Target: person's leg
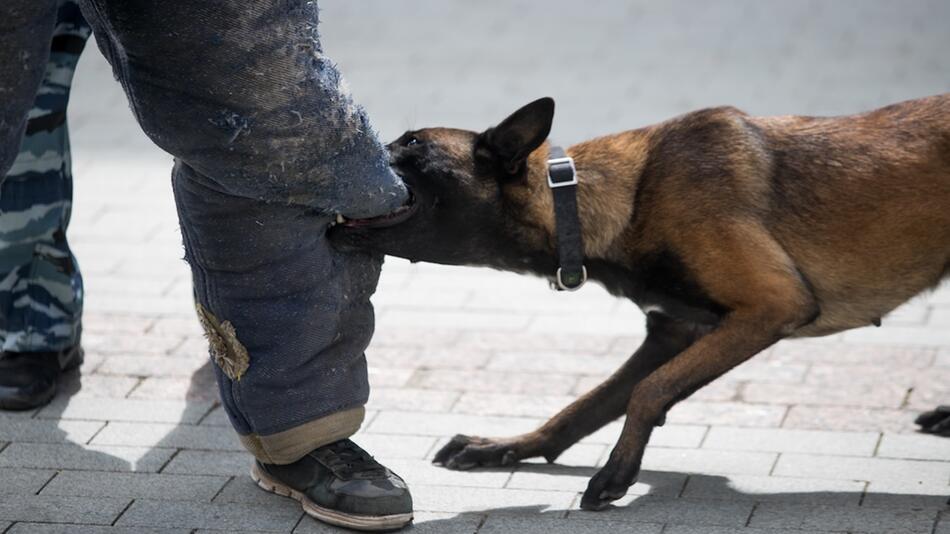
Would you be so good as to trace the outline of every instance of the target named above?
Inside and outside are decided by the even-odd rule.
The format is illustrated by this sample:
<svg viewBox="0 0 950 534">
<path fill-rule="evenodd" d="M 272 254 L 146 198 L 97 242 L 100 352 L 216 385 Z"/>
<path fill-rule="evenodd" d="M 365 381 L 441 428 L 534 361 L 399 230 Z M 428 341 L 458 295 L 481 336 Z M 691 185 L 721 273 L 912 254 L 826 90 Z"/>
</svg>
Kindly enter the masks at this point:
<svg viewBox="0 0 950 534">
<path fill-rule="evenodd" d="M 373 331 L 373 311 L 369 299 L 378 278 L 380 257 L 334 254 L 324 235 L 330 218 L 311 214 L 306 210 L 229 195 L 179 161 L 174 171 L 173 182 L 188 262 L 192 268 L 199 317 L 208 334 L 224 406 L 244 445 L 264 463 L 292 463 L 319 446 L 351 436 L 360 426 L 368 390 L 364 352 Z"/>
<path fill-rule="evenodd" d="M 50 38 L 55 24 L 56 0 L 6 0 L 4 4 L 3 15 L 0 19 L 0 91 L 3 99 L 0 105 L 0 181 L 5 176 L 17 155 L 20 142 L 26 126 L 27 117 L 43 77 L 49 51 Z"/>
<path fill-rule="evenodd" d="M 309 513 L 356 528 L 394 528 L 411 520 L 411 500 L 403 482 L 344 439 L 359 428 L 368 392 L 364 354 L 374 323 L 369 297 L 375 287 L 381 259 L 357 254 L 342 255 L 329 248 L 324 235 L 334 213 L 360 217 L 384 214 L 404 203 L 408 192 L 388 167 L 388 157 L 361 110 L 351 102 L 332 63 L 322 53 L 316 31 L 317 3 L 300 0 L 246 3 L 235 0 L 195 3 L 183 0 L 141 1 L 84 0 L 84 9 L 143 129 L 157 144 L 177 157 L 173 182 L 188 260 L 192 269 L 198 312 L 209 338 L 224 406 L 244 445 L 258 458 L 255 475 L 263 487 L 300 498 Z M 353 465 L 361 467 L 359 477 L 351 481 Z"/>
<path fill-rule="evenodd" d="M 66 231 L 70 217 L 72 189 L 66 110 L 73 72 L 90 30 L 74 0 L 59 0 L 54 33 L 47 45 L 49 55 L 42 83 L 35 97 L 18 154 L 0 188 L 0 341 L 3 354 L 0 364 L 0 409 L 31 408 L 48 402 L 55 393 L 57 378 L 64 369 L 79 366 L 82 356 L 79 346 L 82 300 L 82 279 L 66 240 Z"/>
</svg>

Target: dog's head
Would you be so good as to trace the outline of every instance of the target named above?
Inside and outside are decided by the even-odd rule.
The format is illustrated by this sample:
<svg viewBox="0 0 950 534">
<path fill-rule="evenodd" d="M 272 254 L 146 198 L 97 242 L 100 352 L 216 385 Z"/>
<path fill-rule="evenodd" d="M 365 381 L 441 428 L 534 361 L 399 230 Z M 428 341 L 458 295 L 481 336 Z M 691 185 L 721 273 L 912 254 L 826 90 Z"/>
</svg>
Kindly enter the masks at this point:
<svg viewBox="0 0 950 534">
<path fill-rule="evenodd" d="M 404 180 L 412 195 L 411 204 L 394 217 L 344 221 L 331 230 L 330 237 L 335 243 L 369 249 L 413 260 L 448 264 L 483 265 L 519 271 L 531 271 L 542 258 L 545 238 L 537 222 L 532 222 L 525 212 L 531 201 L 527 184 L 531 173 L 544 172 L 544 155 L 530 157 L 533 152 L 543 145 L 550 131 L 554 112 L 554 101 L 550 98 L 542 98 L 519 109 L 496 126 L 481 133 L 447 128 L 430 128 L 407 132 L 389 145 L 392 167 Z"/>
</svg>

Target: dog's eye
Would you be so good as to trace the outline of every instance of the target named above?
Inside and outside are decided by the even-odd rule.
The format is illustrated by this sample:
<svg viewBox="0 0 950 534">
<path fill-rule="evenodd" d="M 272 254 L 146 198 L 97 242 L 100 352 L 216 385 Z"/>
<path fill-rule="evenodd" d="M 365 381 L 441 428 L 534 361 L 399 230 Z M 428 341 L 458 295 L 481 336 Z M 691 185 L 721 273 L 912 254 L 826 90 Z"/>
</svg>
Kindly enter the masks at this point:
<svg viewBox="0 0 950 534">
<path fill-rule="evenodd" d="M 405 141 L 405 145 L 407 146 L 411 146 L 419 144 L 419 139 L 415 136 L 408 136 L 406 140 Z"/>
</svg>

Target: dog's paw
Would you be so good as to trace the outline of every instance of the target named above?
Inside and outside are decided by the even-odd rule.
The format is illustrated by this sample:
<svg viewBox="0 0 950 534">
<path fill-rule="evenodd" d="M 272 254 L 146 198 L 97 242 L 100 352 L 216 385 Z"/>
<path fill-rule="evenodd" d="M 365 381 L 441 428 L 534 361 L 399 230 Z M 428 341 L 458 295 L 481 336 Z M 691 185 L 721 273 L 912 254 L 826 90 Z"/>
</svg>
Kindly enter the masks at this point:
<svg viewBox="0 0 950 534">
<path fill-rule="evenodd" d="M 631 471 L 612 467 L 609 463 L 592 477 L 582 498 L 580 506 L 583 510 L 596 511 L 605 509 L 612 502 L 625 496 L 629 488 L 635 481 L 639 471 L 635 469 Z"/>
<path fill-rule="evenodd" d="M 460 435 L 455 435 L 435 456 L 432 463 L 441 464 L 448 469 L 457 470 L 467 470 L 476 467 L 505 466 L 514 464 L 521 459 L 515 447 L 509 441 Z"/>
</svg>

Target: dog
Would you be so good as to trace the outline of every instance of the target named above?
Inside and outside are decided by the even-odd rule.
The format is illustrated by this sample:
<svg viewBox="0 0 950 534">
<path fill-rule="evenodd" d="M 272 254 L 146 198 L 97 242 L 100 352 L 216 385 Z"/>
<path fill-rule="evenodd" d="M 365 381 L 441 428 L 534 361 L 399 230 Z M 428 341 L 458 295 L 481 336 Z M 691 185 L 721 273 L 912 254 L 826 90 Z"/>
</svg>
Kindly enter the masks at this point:
<svg viewBox="0 0 950 534">
<path fill-rule="evenodd" d="M 797 116 L 753 117 L 731 107 L 704 108 L 655 125 L 582 142 L 567 149 L 576 169 L 576 203 L 587 275 L 616 296 L 631 299 L 646 313 L 647 335 L 642 345 L 613 375 L 532 432 L 509 438 L 455 436 L 433 460 L 451 469 L 507 465 L 532 456 L 554 461 L 568 446 L 624 414 L 623 430 L 604 467 L 590 480 L 580 507 L 597 511 L 625 494 L 637 476 L 650 433 L 675 403 L 783 338 L 821 336 L 872 324 L 910 298 L 937 285 L 950 274 L 950 93 L 899 103 L 863 114 L 826 118 Z M 387 217 L 341 221 L 329 233 L 336 244 L 368 249 L 416 261 L 482 266 L 549 277 L 559 267 L 554 199 L 548 183 L 549 135 L 554 115 L 554 100 L 543 98 L 526 105 L 483 133 L 439 127 L 407 132 L 389 145 L 392 168 L 404 179 L 413 196 L 411 203 Z"/>
</svg>

